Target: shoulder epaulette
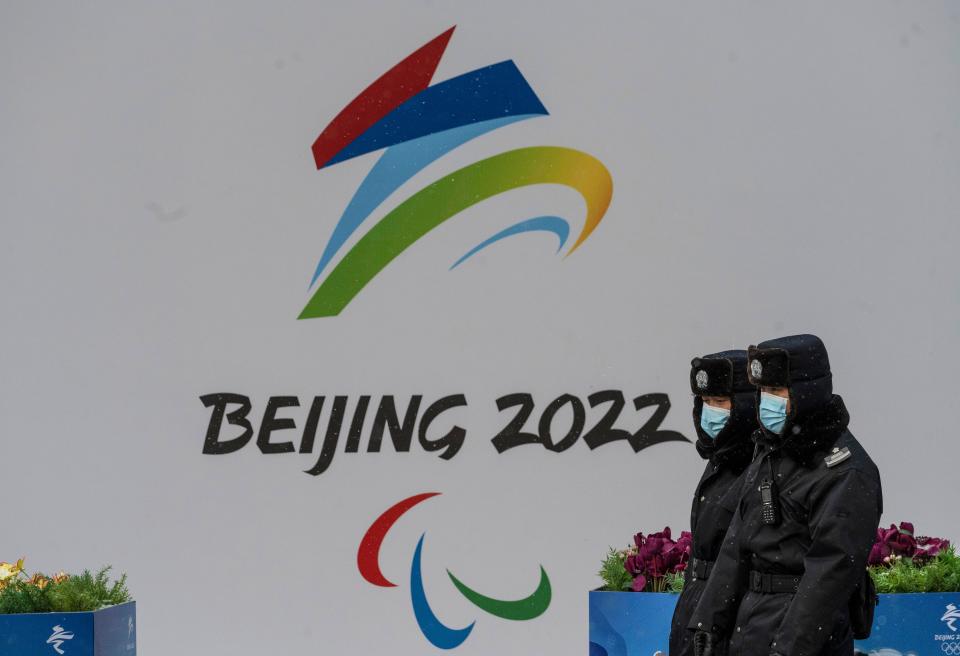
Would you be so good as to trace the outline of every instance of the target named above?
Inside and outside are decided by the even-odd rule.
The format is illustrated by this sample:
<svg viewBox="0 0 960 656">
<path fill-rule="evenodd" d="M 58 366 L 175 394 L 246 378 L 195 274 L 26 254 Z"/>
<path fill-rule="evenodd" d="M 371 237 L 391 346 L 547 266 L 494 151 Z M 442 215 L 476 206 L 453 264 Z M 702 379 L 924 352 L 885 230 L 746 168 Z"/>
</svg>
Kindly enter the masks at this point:
<svg viewBox="0 0 960 656">
<path fill-rule="evenodd" d="M 831 468 L 851 457 L 852 454 L 847 446 L 842 448 L 834 448 L 832 453 L 823 458 L 827 468 Z"/>
</svg>

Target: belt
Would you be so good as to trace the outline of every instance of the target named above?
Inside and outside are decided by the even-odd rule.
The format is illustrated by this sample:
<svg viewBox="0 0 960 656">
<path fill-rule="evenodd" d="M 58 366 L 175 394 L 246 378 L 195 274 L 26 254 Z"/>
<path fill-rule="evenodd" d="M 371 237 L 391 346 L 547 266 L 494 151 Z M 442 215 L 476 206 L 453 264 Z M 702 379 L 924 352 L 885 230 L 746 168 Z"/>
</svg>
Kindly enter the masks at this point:
<svg viewBox="0 0 960 656">
<path fill-rule="evenodd" d="M 686 570 L 687 574 L 692 581 L 701 580 L 706 580 L 709 576 L 713 568 L 714 562 L 700 559 L 692 557 Z"/>
<path fill-rule="evenodd" d="M 798 589 L 802 574 L 774 574 L 764 573 L 757 571 L 751 571 L 749 578 L 749 586 L 751 591 L 765 594 L 782 593 L 796 593 Z"/>
</svg>

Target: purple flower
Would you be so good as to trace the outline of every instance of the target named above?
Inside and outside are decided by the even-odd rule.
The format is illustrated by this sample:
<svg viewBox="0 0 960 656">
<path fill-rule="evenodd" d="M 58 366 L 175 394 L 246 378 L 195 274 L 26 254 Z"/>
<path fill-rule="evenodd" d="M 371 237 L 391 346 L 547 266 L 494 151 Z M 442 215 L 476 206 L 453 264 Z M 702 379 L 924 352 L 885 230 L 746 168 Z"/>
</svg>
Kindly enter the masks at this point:
<svg viewBox="0 0 960 656">
<path fill-rule="evenodd" d="M 885 543 L 878 540 L 872 547 L 868 559 L 868 565 L 873 566 L 883 565 L 885 561 L 884 559 L 889 557 L 891 552 L 889 546 Z"/>
<path fill-rule="evenodd" d="M 904 522 L 899 529 L 892 523 L 888 529 L 878 529 L 872 555 L 879 556 L 881 561 L 888 556 L 893 555 L 908 557 L 912 557 L 916 549 L 916 542 L 912 534 L 913 530 L 913 524 Z"/>
<path fill-rule="evenodd" d="M 891 546 L 895 554 L 906 557 L 912 557 L 916 550 L 916 541 L 913 536 L 913 525 L 909 523 L 901 523 L 901 527 L 891 541 Z"/>
<path fill-rule="evenodd" d="M 680 537 L 675 544 L 673 548 L 674 558 L 674 563 L 671 570 L 676 573 L 684 571 L 691 556 L 692 546 L 692 534 L 688 531 L 682 531 Z"/>
<path fill-rule="evenodd" d="M 877 528 L 877 542 L 888 543 L 899 532 L 895 525 L 891 524 L 890 529 Z"/>
<path fill-rule="evenodd" d="M 646 578 L 642 573 L 634 578 L 632 587 L 633 591 L 638 592 L 643 592 L 646 585 Z"/>
<path fill-rule="evenodd" d="M 916 563 L 923 564 L 934 558 L 941 552 L 949 548 L 949 541 L 939 538 L 921 536 L 916 539 L 916 543 L 917 547 L 913 557 Z"/>
<path fill-rule="evenodd" d="M 685 570 L 689 561 L 692 543 L 692 537 L 689 531 L 683 531 L 677 541 L 672 540 L 672 533 L 670 527 L 665 527 L 662 531 L 649 534 L 638 533 L 633 537 L 637 550 L 626 558 L 624 565 L 634 578 L 633 586 L 634 590 L 644 590 L 650 586 L 654 589 L 660 589 L 663 577 L 668 573 L 679 573 Z"/>
<path fill-rule="evenodd" d="M 871 549 L 868 559 L 868 565 L 875 566 L 887 564 L 899 558 L 911 558 L 921 565 L 933 558 L 941 551 L 949 547 L 949 542 L 940 538 L 934 538 L 923 536 L 914 538 L 914 525 L 909 522 L 901 522 L 899 526 L 891 524 L 889 528 L 877 530 L 876 540 Z"/>
</svg>

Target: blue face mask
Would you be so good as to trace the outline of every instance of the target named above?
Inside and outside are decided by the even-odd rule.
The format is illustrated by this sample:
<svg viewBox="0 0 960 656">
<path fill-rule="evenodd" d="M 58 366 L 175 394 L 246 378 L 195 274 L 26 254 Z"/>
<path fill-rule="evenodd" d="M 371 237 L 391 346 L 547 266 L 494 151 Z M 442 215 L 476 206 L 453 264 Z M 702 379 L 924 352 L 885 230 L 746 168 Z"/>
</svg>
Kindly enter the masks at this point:
<svg viewBox="0 0 960 656">
<path fill-rule="evenodd" d="M 726 425 L 730 417 L 730 410 L 719 407 L 709 405 L 704 403 L 702 407 L 700 423 L 701 427 L 711 438 L 715 438 Z"/>
<path fill-rule="evenodd" d="M 764 427 L 776 434 L 780 434 L 783 430 L 787 415 L 787 398 L 764 392 L 761 392 L 761 396 L 759 410 L 759 418 Z"/>
</svg>

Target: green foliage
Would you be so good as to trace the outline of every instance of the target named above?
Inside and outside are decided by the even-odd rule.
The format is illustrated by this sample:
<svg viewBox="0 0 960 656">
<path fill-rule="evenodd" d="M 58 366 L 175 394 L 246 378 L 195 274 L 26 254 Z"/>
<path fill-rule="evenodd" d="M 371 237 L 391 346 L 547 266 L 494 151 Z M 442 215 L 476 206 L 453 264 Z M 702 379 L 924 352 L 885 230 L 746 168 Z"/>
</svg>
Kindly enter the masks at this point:
<svg viewBox="0 0 960 656">
<path fill-rule="evenodd" d="M 632 589 L 633 577 L 625 568 L 626 551 L 619 551 L 611 547 L 607 555 L 602 563 L 601 569 L 598 573 L 604 583 L 603 591 L 628 591 Z"/>
<path fill-rule="evenodd" d="M 118 580 L 111 582 L 108 575 L 111 568 L 108 566 L 101 569 L 94 575 L 88 569 L 79 575 L 72 576 L 61 583 L 54 586 L 50 594 L 51 598 L 56 609 L 63 612 L 95 610 L 107 606 L 115 605 L 129 601 L 130 597 L 126 584 L 126 574 L 121 575 Z"/>
<path fill-rule="evenodd" d="M 82 574 L 71 576 L 60 581 L 51 580 L 42 588 L 23 578 L 17 578 L 9 581 L 0 591 L 0 614 L 93 611 L 104 607 L 125 603 L 131 599 L 126 583 L 126 574 L 112 582 L 109 577 L 110 566 L 105 566 L 95 574 L 86 569 Z"/>
<path fill-rule="evenodd" d="M 674 593 L 679 593 L 683 590 L 685 579 L 684 573 L 680 572 L 681 573 L 668 573 L 665 577 L 666 589 L 664 591 Z"/>
<path fill-rule="evenodd" d="M 908 558 L 898 558 L 889 566 L 876 566 L 869 569 L 878 592 L 883 593 L 950 592 L 960 592 L 960 558 L 951 545 L 949 549 L 942 551 L 934 558 L 921 566 Z"/>
<path fill-rule="evenodd" d="M 41 589 L 23 580 L 12 581 L 0 590 L 0 614 L 34 613 L 41 612 L 50 612 L 54 610 L 49 596 L 50 588 Z"/>
<path fill-rule="evenodd" d="M 672 593 L 682 591 L 683 583 L 683 573 L 675 573 L 667 572 L 664 576 L 658 577 L 648 577 L 644 592 Z"/>
</svg>

